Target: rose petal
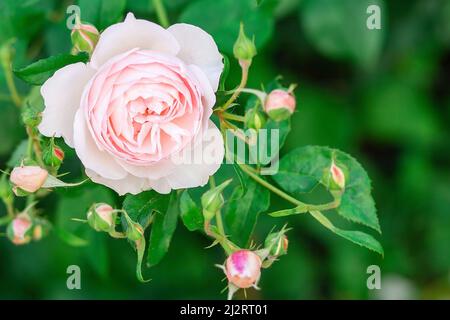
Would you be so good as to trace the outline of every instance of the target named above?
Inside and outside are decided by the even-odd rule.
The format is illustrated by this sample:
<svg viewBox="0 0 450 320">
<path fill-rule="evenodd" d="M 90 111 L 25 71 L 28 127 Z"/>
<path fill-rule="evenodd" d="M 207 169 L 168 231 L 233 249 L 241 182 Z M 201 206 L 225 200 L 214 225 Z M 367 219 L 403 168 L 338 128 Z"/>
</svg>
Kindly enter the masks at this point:
<svg viewBox="0 0 450 320">
<path fill-rule="evenodd" d="M 153 50 L 171 55 L 176 55 L 179 50 L 179 44 L 172 34 L 157 24 L 145 20 L 137 19 L 129 12 L 124 22 L 115 24 L 107 28 L 102 33 L 91 58 L 91 62 L 97 69 L 111 58 L 134 48 L 148 49 Z"/>
<path fill-rule="evenodd" d="M 166 194 L 170 193 L 171 189 L 166 179 L 164 178 L 153 180 L 148 179 L 134 176 L 130 174 L 123 178 L 124 179 L 114 180 L 105 178 L 99 175 L 92 170 L 86 169 L 86 173 L 93 182 L 101 184 L 106 186 L 112 189 L 120 195 L 124 195 L 128 193 L 133 194 L 137 194 L 144 191 L 152 189 L 162 194 Z"/>
<path fill-rule="evenodd" d="M 180 23 L 170 26 L 167 30 L 174 35 L 180 46 L 180 50 L 177 56 L 187 64 L 193 64 L 199 66 L 209 79 L 212 88 L 215 92 L 218 87 L 220 76 L 224 68 L 223 59 L 213 38 L 206 32 L 200 28 L 189 24 Z"/>
<path fill-rule="evenodd" d="M 127 176 L 127 172 L 105 151 L 99 150 L 95 142 L 94 142 L 90 132 L 86 125 L 86 120 L 84 116 L 83 110 L 79 109 L 76 114 L 73 127 L 76 133 L 74 137 L 74 145 L 77 154 L 86 169 L 90 169 L 105 178 L 116 180 L 122 179 Z"/>
<path fill-rule="evenodd" d="M 174 163 L 174 169 L 172 173 L 166 177 L 170 185 L 173 189 L 190 188 L 205 185 L 208 181 L 209 177 L 215 173 L 221 166 L 224 155 L 224 145 L 223 138 L 219 130 L 212 121 L 209 121 L 209 126 L 203 136 L 200 135 L 191 150 L 185 150 L 186 154 L 194 154 L 193 161 L 180 161 L 181 159 L 173 159 Z"/>
<path fill-rule="evenodd" d="M 41 88 L 41 94 L 44 99 L 45 108 L 42 114 L 42 120 L 38 128 L 41 134 L 49 137 L 53 136 L 58 137 L 63 137 L 65 141 L 69 146 L 73 147 L 73 123 L 75 114 L 79 107 L 83 90 L 87 82 L 91 79 L 94 74 L 95 70 L 88 65 L 80 62 L 68 65 L 55 72 L 55 74 L 45 82 Z"/>
</svg>

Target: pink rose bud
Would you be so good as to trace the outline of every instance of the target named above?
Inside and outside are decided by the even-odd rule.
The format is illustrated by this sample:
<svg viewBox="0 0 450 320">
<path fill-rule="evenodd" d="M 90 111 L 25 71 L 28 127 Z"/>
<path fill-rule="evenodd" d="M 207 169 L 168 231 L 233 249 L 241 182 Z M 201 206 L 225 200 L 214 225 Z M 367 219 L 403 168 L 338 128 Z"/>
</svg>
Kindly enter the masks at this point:
<svg viewBox="0 0 450 320">
<path fill-rule="evenodd" d="M 289 118 L 295 110 L 296 106 L 296 101 L 294 95 L 290 92 L 285 90 L 279 89 L 275 89 L 269 93 L 266 99 L 264 107 L 265 111 L 269 116 L 272 119 L 276 121 L 281 121 Z"/>
<path fill-rule="evenodd" d="M 31 218 L 26 214 L 21 214 L 14 218 L 8 226 L 7 231 L 7 236 L 13 243 L 17 245 L 21 245 L 29 243 L 31 239 L 32 223 Z"/>
<path fill-rule="evenodd" d="M 229 282 L 239 288 L 248 288 L 256 285 L 260 277 L 261 272 L 261 268 L 262 262 L 260 257 L 255 253 L 251 251 L 247 250 L 240 250 L 233 253 L 227 258 L 225 268 L 225 272 Z"/>
<path fill-rule="evenodd" d="M 10 181 L 14 186 L 13 190 L 17 195 L 21 190 L 29 193 L 33 193 L 41 188 L 48 176 L 48 172 L 44 169 L 38 166 L 20 166 L 13 169 L 10 176 Z"/>
<path fill-rule="evenodd" d="M 345 176 L 343 170 L 335 164 L 334 160 L 331 165 L 330 170 L 332 181 L 333 182 L 336 184 L 339 189 L 344 189 L 345 187 Z"/>
<path fill-rule="evenodd" d="M 99 39 L 100 34 L 98 30 L 93 25 L 86 23 L 81 23 L 77 16 L 77 21 L 75 26 L 71 33 L 71 38 L 74 49 L 79 52 L 83 51 L 91 54 L 93 51 Z"/>
<path fill-rule="evenodd" d="M 94 204 L 88 212 L 87 214 L 87 218 L 89 225 L 97 231 L 101 231 L 108 232 L 112 230 L 115 224 L 116 213 L 115 213 L 113 208 L 109 204 L 100 203 L 98 204 Z"/>
</svg>

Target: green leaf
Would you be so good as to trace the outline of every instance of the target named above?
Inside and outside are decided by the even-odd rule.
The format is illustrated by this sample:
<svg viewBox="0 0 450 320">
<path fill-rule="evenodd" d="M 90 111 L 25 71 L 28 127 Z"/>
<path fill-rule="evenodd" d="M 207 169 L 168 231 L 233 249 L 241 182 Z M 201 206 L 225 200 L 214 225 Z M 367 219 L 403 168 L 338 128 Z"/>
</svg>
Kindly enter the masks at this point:
<svg viewBox="0 0 450 320">
<path fill-rule="evenodd" d="M 73 187 L 78 186 L 82 184 L 88 180 L 84 180 L 76 183 L 67 183 L 62 181 L 55 177 L 49 174 L 46 180 L 42 186 L 42 188 L 48 188 L 67 187 Z"/>
<path fill-rule="evenodd" d="M 308 146 L 295 149 L 281 159 L 278 173 L 272 177 L 285 190 L 297 196 L 302 193 L 309 192 L 321 182 L 324 171 L 330 167 L 333 157 L 338 164 L 341 164 L 348 169 L 348 174 L 346 178 L 346 187 L 341 199 L 341 204 L 336 210 L 340 215 L 349 220 L 366 225 L 380 232 L 380 228 L 376 212 L 374 201 L 371 194 L 371 185 L 370 180 L 367 174 L 360 164 L 351 156 L 338 150 L 319 146 Z"/>
<path fill-rule="evenodd" d="M 367 69 L 374 66 L 381 52 L 383 42 L 386 18 L 382 0 L 306 0 L 301 4 L 300 18 L 305 34 L 316 48 L 323 54 L 329 57 L 336 58 L 350 59 L 363 68 Z M 365 12 L 370 5 L 378 5 L 381 9 L 381 21 L 382 25 L 381 29 L 368 29 L 366 21 L 370 16 Z"/>
<path fill-rule="evenodd" d="M 86 246 L 90 243 L 88 241 L 74 234 L 67 231 L 62 228 L 55 228 L 56 233 L 61 240 L 67 244 L 74 247 L 81 247 Z"/>
<path fill-rule="evenodd" d="M 100 31 L 107 27 L 123 20 L 123 15 L 125 10 L 126 4 L 126 0 L 79 0 L 78 5 L 80 6 L 81 16 L 81 20 L 95 25 Z"/>
<path fill-rule="evenodd" d="M 310 211 L 311 215 L 318 221 L 327 228 L 336 234 L 354 243 L 367 248 L 378 253 L 383 256 L 384 252 L 382 247 L 380 243 L 370 235 L 363 232 L 357 231 L 353 231 L 343 230 L 336 227 L 331 223 L 332 222 L 319 211 Z"/>
<path fill-rule="evenodd" d="M 155 190 L 151 190 L 135 195 L 127 194 L 123 203 L 123 208 L 128 214 L 131 219 L 132 220 L 139 223 L 144 227 L 146 226 L 153 212 L 165 213 L 168 207 L 170 195 L 166 195 L 160 194 L 154 191 Z"/>
<path fill-rule="evenodd" d="M 41 85 L 49 78 L 58 70 L 67 65 L 79 62 L 87 62 L 89 57 L 87 53 L 83 52 L 76 55 L 66 54 L 62 54 L 43 59 L 33 63 L 23 68 L 14 70 L 15 75 L 26 82 L 32 85 Z"/>
<path fill-rule="evenodd" d="M 228 77 L 230 68 L 230 62 L 228 56 L 222 53 L 224 66 L 222 73 L 220 77 L 218 91 L 225 91 L 225 83 Z"/>
<path fill-rule="evenodd" d="M 271 12 L 262 8 L 257 6 L 255 0 L 218 0 L 214 1 L 206 0 L 197 0 L 190 3 L 180 17 L 180 22 L 184 22 L 193 24 L 202 28 L 213 36 L 220 49 L 228 54 L 232 54 L 234 42 L 237 38 L 239 30 L 239 24 L 242 20 L 244 24 L 246 32 L 250 37 L 255 36 L 256 47 L 259 48 L 265 44 L 270 38 L 274 29 L 274 20 Z"/>
<path fill-rule="evenodd" d="M 147 260 L 148 266 L 154 266 L 160 262 L 167 252 L 174 232 L 176 228 L 179 212 L 179 200 L 175 192 L 170 195 L 169 204 L 166 213 L 161 213 L 157 212 L 154 217 L 149 242 Z"/>
<path fill-rule="evenodd" d="M 236 244 L 243 247 L 247 245 L 249 241 L 257 221 L 258 215 L 268 209 L 270 204 L 270 195 L 269 191 L 252 180 L 246 176 L 246 190 L 240 185 L 235 188 L 229 200 L 226 205 L 224 212 L 224 220 L 226 228 L 226 232 Z"/>
<path fill-rule="evenodd" d="M 202 212 L 200 208 L 194 201 L 189 194 L 186 189 L 182 194 L 180 198 L 180 215 L 184 224 L 189 231 L 202 230 L 203 228 L 204 220 Z"/>
</svg>

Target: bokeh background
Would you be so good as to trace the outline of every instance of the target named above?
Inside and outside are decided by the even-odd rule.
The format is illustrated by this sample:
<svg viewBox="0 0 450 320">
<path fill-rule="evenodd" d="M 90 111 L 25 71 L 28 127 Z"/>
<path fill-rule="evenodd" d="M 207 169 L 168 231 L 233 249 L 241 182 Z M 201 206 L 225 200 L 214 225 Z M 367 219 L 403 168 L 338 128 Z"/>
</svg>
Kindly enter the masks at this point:
<svg viewBox="0 0 450 320">
<path fill-rule="evenodd" d="M 363 164 L 373 181 L 373 190 L 383 233 L 379 238 L 385 249 L 385 259 L 329 233 L 308 216 L 286 220 L 291 225 L 289 254 L 263 273 L 260 291 L 249 291 L 249 297 L 268 299 L 409 299 L 450 298 L 450 65 L 450 0 L 397 1 L 363 0 L 263 0 L 257 8 L 255 0 L 164 0 L 171 22 L 188 22 L 198 25 L 213 34 L 221 50 L 230 57 L 239 22 L 244 21 L 247 33 L 255 35 L 259 53 L 252 66 L 249 86 L 258 88 L 282 73 L 287 83 L 298 83 L 297 95 L 298 109 L 292 119 L 292 131 L 281 153 L 308 144 L 328 145 L 352 154 Z M 5 237 L 0 237 L 0 298 L 53 299 L 135 299 L 225 298 L 223 273 L 213 265 L 224 260 L 223 252 L 219 248 L 203 249 L 210 243 L 202 234 L 189 232 L 179 223 L 168 254 L 159 265 L 144 272 L 154 280 L 144 285 L 137 282 L 134 272 L 135 256 L 127 242 L 114 240 L 104 235 L 84 230 L 69 218 L 83 215 L 92 202 L 107 201 L 120 205 L 122 200 L 104 187 L 88 184 L 79 188 L 57 191 L 40 204 L 44 215 L 56 224 L 77 232 L 90 241 L 87 247 L 70 247 L 53 233 L 43 241 L 20 247 L 13 246 Z M 69 51 L 71 47 L 66 9 L 74 1 L 38 0 L 0 0 L 0 45 L 15 37 L 13 67 L 22 67 L 37 59 Z M 151 0 L 80 0 L 81 18 L 102 29 L 123 19 L 125 13 L 130 10 L 138 17 L 157 21 Z M 0 72 L 0 168 L 5 168 L 12 152 L 25 137 L 18 110 L 10 100 L 2 68 Z M 74 263 L 82 269 L 82 289 L 71 291 L 66 288 L 66 268 Z M 382 290 L 369 291 L 366 285 L 367 267 L 373 264 L 379 265 L 382 273 Z M 381 30 L 366 29 L 367 7 L 375 3 L 381 7 Z M 69 179 L 82 177 L 82 168 L 70 149 L 65 148 L 67 159 L 62 170 L 70 172 Z M 275 222 L 279 227 L 284 222 L 262 215 L 255 232 L 255 241 L 262 241 Z M 239 82 L 239 67 L 232 61 L 228 88 Z M 31 89 L 18 79 L 14 79 L 21 94 L 26 95 Z M 273 196 L 273 209 L 287 204 Z M 0 204 L 0 215 L 6 212 Z"/>
</svg>

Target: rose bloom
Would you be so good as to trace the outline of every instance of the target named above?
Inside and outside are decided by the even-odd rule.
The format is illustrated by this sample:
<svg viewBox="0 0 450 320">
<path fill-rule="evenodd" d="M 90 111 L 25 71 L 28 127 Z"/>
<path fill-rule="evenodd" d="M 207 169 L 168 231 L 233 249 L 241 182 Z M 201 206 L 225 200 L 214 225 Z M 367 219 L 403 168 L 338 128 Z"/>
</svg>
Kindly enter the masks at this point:
<svg viewBox="0 0 450 320">
<path fill-rule="evenodd" d="M 168 193 L 173 189 L 188 188 L 204 185 L 219 168 L 224 156 L 224 144 L 220 132 L 210 119 L 215 101 L 215 96 L 223 66 L 222 57 L 212 37 L 200 28 L 186 24 L 175 24 L 167 29 L 148 21 L 137 19 L 129 12 L 124 22 L 110 26 L 101 35 L 89 63 L 77 63 L 66 66 L 58 71 L 43 84 L 41 91 L 45 104 L 39 131 L 46 136 L 63 137 L 66 143 L 75 149 L 86 170 L 86 174 L 95 182 L 108 186 L 120 194 L 130 193 L 135 194 L 145 190 L 153 189 L 160 193 Z M 195 161 L 189 155 L 195 154 Z"/>
</svg>

